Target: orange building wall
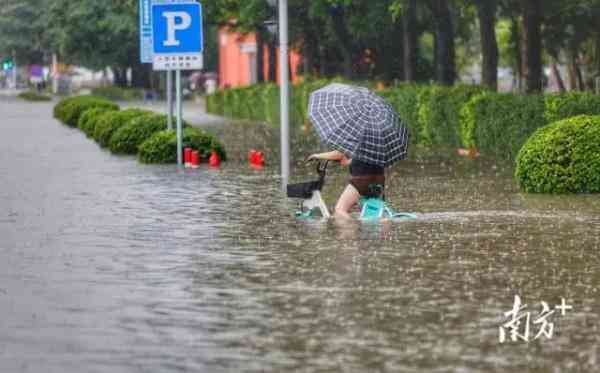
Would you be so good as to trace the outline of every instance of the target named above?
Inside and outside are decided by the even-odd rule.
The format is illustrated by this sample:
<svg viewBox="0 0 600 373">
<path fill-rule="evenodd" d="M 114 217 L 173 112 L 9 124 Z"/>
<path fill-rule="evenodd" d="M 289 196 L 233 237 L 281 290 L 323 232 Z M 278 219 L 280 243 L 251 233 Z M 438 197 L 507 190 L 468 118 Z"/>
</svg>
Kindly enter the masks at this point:
<svg viewBox="0 0 600 373">
<path fill-rule="evenodd" d="M 231 31 L 224 27 L 219 30 L 218 40 L 219 46 L 219 88 L 246 86 L 255 83 L 257 79 L 256 74 L 256 37 L 254 33 L 245 35 Z M 301 55 L 291 50 L 290 55 L 290 61 L 292 72 L 292 83 L 298 80 L 297 70 L 302 60 Z M 265 47 L 263 51 L 264 59 L 264 77 L 268 77 L 268 69 L 269 63 L 268 48 Z M 279 62 L 277 60 L 277 80 L 279 84 Z M 277 49 L 277 59 L 279 60 L 279 48 Z"/>
</svg>

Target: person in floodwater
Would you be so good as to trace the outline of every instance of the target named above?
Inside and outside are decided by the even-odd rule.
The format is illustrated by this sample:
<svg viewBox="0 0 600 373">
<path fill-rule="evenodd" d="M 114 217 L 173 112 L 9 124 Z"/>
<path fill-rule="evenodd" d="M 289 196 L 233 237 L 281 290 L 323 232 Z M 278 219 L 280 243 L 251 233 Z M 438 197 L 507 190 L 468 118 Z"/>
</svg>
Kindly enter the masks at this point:
<svg viewBox="0 0 600 373">
<path fill-rule="evenodd" d="M 351 218 L 350 213 L 351 209 L 356 205 L 361 197 L 372 198 L 383 198 L 384 187 L 385 183 L 385 174 L 384 167 L 366 163 L 357 159 L 350 159 L 342 152 L 335 150 L 330 152 L 313 154 L 308 157 L 306 161 L 320 160 L 337 161 L 343 166 L 348 166 L 350 175 L 349 185 L 345 189 L 337 201 L 335 208 L 335 217 L 345 218 L 346 219 Z"/>
</svg>

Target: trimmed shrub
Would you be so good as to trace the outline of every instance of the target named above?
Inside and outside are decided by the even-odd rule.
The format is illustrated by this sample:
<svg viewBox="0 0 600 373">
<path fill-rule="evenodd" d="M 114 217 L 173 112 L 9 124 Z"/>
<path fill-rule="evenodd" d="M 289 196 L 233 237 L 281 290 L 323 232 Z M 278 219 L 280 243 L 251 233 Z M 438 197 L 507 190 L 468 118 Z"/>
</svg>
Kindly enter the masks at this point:
<svg viewBox="0 0 600 373">
<path fill-rule="evenodd" d="M 61 100 L 54 108 L 54 117 L 58 119 L 65 124 L 75 128 L 78 124 L 79 118 L 86 110 L 93 108 L 102 107 L 113 110 L 119 110 L 119 106 L 105 99 L 93 96 L 74 96 L 76 97 L 71 97 Z"/>
<path fill-rule="evenodd" d="M 105 98 L 110 100 L 117 101 L 124 101 L 139 100 L 143 99 L 143 92 L 141 89 L 129 88 L 125 88 L 113 86 L 109 86 L 105 87 L 97 87 L 92 89 L 91 92 L 92 95 Z"/>
<path fill-rule="evenodd" d="M 137 154 L 139 146 L 146 140 L 156 133 L 166 129 L 168 121 L 167 116 L 158 114 L 148 113 L 137 117 L 133 119 L 128 123 L 116 130 L 109 141 L 109 147 L 112 152 L 119 154 Z M 183 126 L 187 128 L 188 124 L 184 122 Z"/>
<path fill-rule="evenodd" d="M 38 93 L 34 91 L 25 91 L 27 92 L 22 92 L 18 94 L 18 97 L 27 101 L 37 102 L 50 101 L 53 99 L 49 96 Z"/>
<path fill-rule="evenodd" d="M 525 144 L 518 155 L 515 176 L 519 187 L 526 192 L 541 193 L 600 193 L 600 116 L 587 116 L 583 115 L 563 120 L 537 130 Z"/>
<path fill-rule="evenodd" d="M 219 91 L 211 95 L 206 96 L 206 108 L 207 112 L 232 118 L 259 121 L 279 125 L 280 119 L 280 94 L 278 85 L 271 83 L 265 83 L 244 87 L 232 88 Z M 315 90 L 334 82 L 356 84 L 340 78 L 336 78 L 332 80 L 307 80 L 290 88 L 291 97 L 290 104 L 290 120 L 292 124 L 300 125 L 305 123 L 308 119 L 308 103 L 310 94 Z M 366 82 L 362 85 L 374 87 L 376 82 Z"/>
<path fill-rule="evenodd" d="M 223 101 L 224 91 L 220 90 L 213 94 L 206 96 L 206 109 L 208 113 L 219 115 L 224 115 L 224 106 Z"/>
<path fill-rule="evenodd" d="M 468 148 L 474 147 L 480 150 L 482 154 L 494 156 L 504 159 L 514 159 L 524 143 L 535 130 L 544 125 L 544 96 L 525 96 L 510 94 L 486 92 L 472 98 L 460 111 L 461 125 L 460 129 L 462 145 Z"/>
<path fill-rule="evenodd" d="M 114 132 L 121 127 L 127 124 L 132 120 L 142 115 L 149 113 L 148 111 L 137 109 L 127 109 L 127 110 L 112 112 L 101 116 L 98 120 L 94 129 L 93 138 L 103 147 L 107 147 Z"/>
<path fill-rule="evenodd" d="M 105 107 L 96 107 L 86 110 L 80 117 L 78 123 L 78 128 L 84 132 L 87 137 L 92 137 L 94 133 L 96 125 L 98 121 L 102 115 L 108 112 L 117 112 Z"/>
<path fill-rule="evenodd" d="M 175 130 L 164 130 L 154 134 L 140 145 L 138 156 L 140 161 L 144 163 L 156 164 L 167 163 L 177 163 L 177 138 Z M 191 127 L 183 129 L 183 139 L 182 137 L 183 146 L 191 148 L 200 152 L 202 158 L 207 158 L 212 150 L 215 150 L 222 160 L 226 160 L 226 154 L 222 145 L 211 135 L 197 128 Z"/>
<path fill-rule="evenodd" d="M 420 142 L 420 138 L 421 128 L 419 120 L 419 111 L 420 101 L 432 87 L 430 86 L 422 86 L 411 84 L 404 84 L 386 90 L 380 93 L 384 97 L 388 100 L 399 114 L 402 121 L 409 131 L 411 144 L 415 144 Z"/>
<path fill-rule="evenodd" d="M 263 105 L 263 113 L 264 121 L 271 124 L 276 125 L 280 125 L 281 114 L 280 113 L 280 90 L 278 85 L 272 84 L 267 84 L 264 91 L 262 95 Z"/>
<path fill-rule="evenodd" d="M 433 86 L 429 89 L 421 90 L 418 105 L 418 117 L 420 132 L 419 142 L 424 145 L 429 146 L 437 146 L 441 145 L 448 146 L 455 148 L 459 147 L 461 143 L 460 111 L 465 104 L 474 96 L 483 92 L 483 88 L 478 86 L 458 85 L 453 87 Z"/>
<path fill-rule="evenodd" d="M 559 120 L 579 115 L 600 115 L 600 96 L 587 92 L 571 92 L 564 94 L 554 94 L 545 96 L 545 123 L 553 123 Z"/>
</svg>

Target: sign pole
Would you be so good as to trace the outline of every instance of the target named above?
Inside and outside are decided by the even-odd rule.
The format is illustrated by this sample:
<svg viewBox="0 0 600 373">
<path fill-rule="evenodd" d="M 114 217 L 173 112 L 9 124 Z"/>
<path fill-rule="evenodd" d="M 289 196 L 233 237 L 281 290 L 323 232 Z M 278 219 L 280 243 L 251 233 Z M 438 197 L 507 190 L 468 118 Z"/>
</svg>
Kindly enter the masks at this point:
<svg viewBox="0 0 600 373">
<path fill-rule="evenodd" d="M 58 61 L 58 57 L 56 53 L 53 53 L 52 58 L 52 91 L 54 94 L 58 94 L 59 86 L 59 78 L 58 80 L 59 74 Z"/>
<path fill-rule="evenodd" d="M 144 0 L 146 4 L 151 4 L 151 12 L 147 13 L 151 21 L 151 33 L 147 36 L 152 38 L 152 61 L 154 70 L 167 70 L 167 84 L 170 80 L 172 86 L 171 71 L 175 70 L 176 110 L 177 165 L 183 167 L 182 91 L 181 70 L 199 70 L 203 68 L 202 5 L 195 1 L 169 1 L 165 0 L 159 1 Z M 172 113 L 172 102 L 169 106 L 169 113 Z M 171 89 L 168 89 L 170 95 Z"/>
<path fill-rule="evenodd" d="M 181 90 L 181 70 L 177 69 L 176 72 L 176 101 L 177 109 L 176 107 L 177 113 L 177 158 L 178 166 L 183 166 L 182 157 L 182 113 Z"/>
<path fill-rule="evenodd" d="M 18 68 L 17 63 L 16 54 L 15 50 L 12 51 L 13 63 L 13 68 L 12 73 L 13 77 L 14 87 L 16 90 L 18 87 L 18 74 L 17 70 Z"/>
<path fill-rule="evenodd" d="M 288 54 L 288 0 L 279 0 L 279 22 L 280 30 L 279 34 L 280 52 L 280 76 L 281 88 L 280 92 L 281 110 L 281 172 L 283 187 L 285 191 L 290 175 L 290 161 L 289 116 L 289 77 Z"/>
<path fill-rule="evenodd" d="M 166 86 L 167 96 L 168 116 L 167 121 L 168 129 L 171 130 L 173 129 L 173 89 L 172 74 L 171 70 L 167 70 L 166 73 Z"/>
</svg>

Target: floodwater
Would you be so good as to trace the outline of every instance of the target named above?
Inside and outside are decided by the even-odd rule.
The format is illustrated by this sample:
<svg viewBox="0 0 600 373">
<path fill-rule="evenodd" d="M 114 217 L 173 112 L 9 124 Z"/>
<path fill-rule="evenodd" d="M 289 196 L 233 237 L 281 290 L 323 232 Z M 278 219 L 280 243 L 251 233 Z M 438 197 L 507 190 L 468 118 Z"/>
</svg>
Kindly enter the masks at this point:
<svg viewBox="0 0 600 373">
<path fill-rule="evenodd" d="M 272 151 L 278 144 L 277 136 L 266 127 L 254 128 L 240 123 L 220 130 L 230 147 L 232 160 L 219 170 L 178 171 L 174 166 L 143 166 L 130 157 L 114 157 L 80 133 L 51 120 L 51 104 L 28 104 L 2 98 L 0 114 L 0 372 L 321 372 L 591 372 L 600 370 L 599 292 L 600 274 L 600 199 L 596 196 L 559 197 L 521 195 L 515 188 L 509 167 L 485 160 L 469 161 L 437 156 L 413 156 L 388 173 L 388 201 L 398 210 L 418 213 L 415 221 L 385 224 L 299 222 L 292 216 L 297 203 L 283 198 Z M 499 328 L 506 320 L 502 314 L 512 309 L 515 295 L 519 295 L 531 317 L 529 342 L 499 342 Z M 553 309 L 563 298 L 571 308 L 562 315 L 558 310 L 546 320 L 554 326 L 552 337 L 535 337 L 543 323 L 537 323 L 544 301 Z M 243 158 L 249 147 L 265 147 L 270 165 L 260 172 L 234 159 Z M 333 205 L 347 177 L 334 165 L 323 196 Z M 297 160 L 313 147 L 302 130 L 293 141 Z M 294 182 L 314 177 L 311 169 L 295 162 Z"/>
</svg>

